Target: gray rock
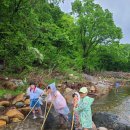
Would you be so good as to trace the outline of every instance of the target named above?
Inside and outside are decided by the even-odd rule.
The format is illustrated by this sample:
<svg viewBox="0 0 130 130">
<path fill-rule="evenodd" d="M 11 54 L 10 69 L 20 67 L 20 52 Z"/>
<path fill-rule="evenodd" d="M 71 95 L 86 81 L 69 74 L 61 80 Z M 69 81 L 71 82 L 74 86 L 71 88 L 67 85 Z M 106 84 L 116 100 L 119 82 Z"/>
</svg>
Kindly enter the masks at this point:
<svg viewBox="0 0 130 130">
<path fill-rule="evenodd" d="M 2 112 L 6 109 L 5 108 L 4 106 L 0 106 L 0 112 Z"/>
<path fill-rule="evenodd" d="M 24 106 L 24 103 L 22 102 L 18 102 L 14 105 L 18 108 L 20 108 Z"/>
<path fill-rule="evenodd" d="M 110 113 L 104 112 L 98 112 L 93 115 L 93 120 L 97 127 L 103 126 L 109 129 L 118 130 L 130 130 L 130 122 L 128 122 L 128 121 L 123 119 L 116 115 Z"/>
</svg>

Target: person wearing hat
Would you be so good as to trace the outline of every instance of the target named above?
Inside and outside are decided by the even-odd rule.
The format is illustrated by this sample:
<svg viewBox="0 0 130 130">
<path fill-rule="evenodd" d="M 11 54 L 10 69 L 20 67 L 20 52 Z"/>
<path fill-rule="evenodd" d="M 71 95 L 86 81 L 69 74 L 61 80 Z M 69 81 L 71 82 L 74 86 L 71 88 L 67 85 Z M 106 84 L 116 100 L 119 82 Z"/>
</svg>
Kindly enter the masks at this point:
<svg viewBox="0 0 130 130">
<path fill-rule="evenodd" d="M 80 95 L 80 100 L 78 104 L 79 105 L 75 104 L 75 111 L 79 113 L 80 122 L 81 126 L 83 129 L 83 130 L 87 130 L 91 128 L 92 128 L 93 123 L 92 121 L 92 117 L 91 106 L 94 100 L 94 98 L 91 98 L 87 96 L 88 91 L 86 87 L 82 87 L 82 89 L 81 87 L 79 91 Z"/>
</svg>

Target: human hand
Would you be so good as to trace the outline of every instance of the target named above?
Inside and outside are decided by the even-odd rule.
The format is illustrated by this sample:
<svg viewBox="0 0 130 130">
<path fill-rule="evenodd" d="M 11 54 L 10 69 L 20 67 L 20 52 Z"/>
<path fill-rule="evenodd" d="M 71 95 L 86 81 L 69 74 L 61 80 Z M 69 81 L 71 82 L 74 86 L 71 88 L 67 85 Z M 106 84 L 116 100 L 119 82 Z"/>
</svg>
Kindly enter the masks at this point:
<svg viewBox="0 0 130 130">
<path fill-rule="evenodd" d="M 75 107 L 76 108 L 78 104 L 75 102 L 73 105 L 73 107 Z"/>
</svg>

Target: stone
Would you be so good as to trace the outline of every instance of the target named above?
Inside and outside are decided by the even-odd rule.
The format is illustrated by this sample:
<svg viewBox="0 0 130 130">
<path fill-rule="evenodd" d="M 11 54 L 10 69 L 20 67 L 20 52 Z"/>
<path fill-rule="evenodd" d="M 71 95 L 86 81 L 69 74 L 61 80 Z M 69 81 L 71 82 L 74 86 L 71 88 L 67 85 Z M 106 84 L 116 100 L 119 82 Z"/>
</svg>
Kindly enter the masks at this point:
<svg viewBox="0 0 130 130">
<path fill-rule="evenodd" d="M 13 95 L 9 94 L 5 94 L 4 97 L 5 99 L 10 100 L 13 98 Z"/>
<path fill-rule="evenodd" d="M 0 104 L 0 106 L 6 106 L 4 107 L 8 106 L 7 107 L 10 105 L 9 101 L 1 101 Z"/>
<path fill-rule="evenodd" d="M 91 92 L 96 92 L 96 90 L 95 86 L 91 86 L 90 89 Z"/>
<path fill-rule="evenodd" d="M 3 83 L 3 87 L 6 89 L 15 90 L 17 88 L 15 84 L 13 82 L 7 81 Z"/>
<path fill-rule="evenodd" d="M 20 86 L 24 86 L 24 82 L 22 80 L 18 79 L 11 79 L 10 81 L 14 83 L 17 87 Z"/>
<path fill-rule="evenodd" d="M 63 85 L 59 83 L 58 85 L 57 83 L 57 87 L 61 87 Z"/>
<path fill-rule="evenodd" d="M 3 121 L 9 122 L 9 117 L 4 115 L 1 115 L 0 118 L 0 120 L 5 120 Z"/>
<path fill-rule="evenodd" d="M 73 100 L 72 96 L 75 91 L 75 90 L 68 88 L 67 87 L 64 94 L 65 100 L 66 98 L 67 103 L 72 104 L 72 98 Z"/>
<path fill-rule="evenodd" d="M 94 122 L 92 122 L 92 130 L 97 130 L 96 126 Z"/>
<path fill-rule="evenodd" d="M 108 129 L 104 127 L 100 127 L 96 130 L 108 130 Z"/>
<path fill-rule="evenodd" d="M 17 118 L 12 118 L 12 122 L 17 123 L 18 122 L 20 122 L 23 121 Z"/>
<path fill-rule="evenodd" d="M 24 102 L 25 105 L 29 105 L 30 103 L 30 99 L 26 99 Z"/>
<path fill-rule="evenodd" d="M 23 94 L 20 94 L 14 98 L 14 100 L 12 102 L 13 105 L 17 103 L 17 102 L 24 101 L 25 98 L 24 97 L 25 93 L 21 93 Z"/>
<path fill-rule="evenodd" d="M 97 127 L 103 126 L 109 129 L 118 130 L 130 130 L 130 123 L 126 120 L 114 114 L 105 112 L 96 112 L 93 116 L 93 120 Z"/>
<path fill-rule="evenodd" d="M 18 102 L 14 105 L 18 108 L 20 108 L 24 106 L 24 103 L 22 102 Z"/>
<path fill-rule="evenodd" d="M 25 119 L 24 118 L 24 115 L 19 111 L 16 109 L 11 109 L 7 111 L 5 115 L 9 117 L 10 118 L 17 118 L 21 120 Z"/>
<path fill-rule="evenodd" d="M 4 106 L 0 106 L 0 112 L 2 112 L 6 109 L 5 108 Z"/>
<path fill-rule="evenodd" d="M 69 93 L 70 92 L 74 90 L 70 88 L 66 88 L 65 91 L 65 93 Z"/>
<path fill-rule="evenodd" d="M 6 125 L 6 121 L 2 120 L 0 120 L 0 128 L 5 126 Z"/>
<path fill-rule="evenodd" d="M 31 109 L 30 109 L 29 105 L 28 107 L 19 108 L 18 110 L 23 114 L 25 115 L 29 113 Z"/>
</svg>

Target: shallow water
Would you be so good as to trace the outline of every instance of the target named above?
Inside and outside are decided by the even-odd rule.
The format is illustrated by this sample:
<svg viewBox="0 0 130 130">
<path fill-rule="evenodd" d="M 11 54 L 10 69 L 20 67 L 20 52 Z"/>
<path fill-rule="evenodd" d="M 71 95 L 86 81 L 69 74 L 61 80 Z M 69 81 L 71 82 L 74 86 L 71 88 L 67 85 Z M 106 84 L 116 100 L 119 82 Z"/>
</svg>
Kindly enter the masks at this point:
<svg viewBox="0 0 130 130">
<path fill-rule="evenodd" d="M 104 96 L 101 98 L 96 100 L 93 105 L 92 108 L 93 112 L 104 112 L 102 111 L 107 112 L 105 111 L 110 112 L 116 114 L 122 117 L 130 122 L 130 88 L 129 86 L 127 87 L 119 88 L 119 91 L 117 92 L 115 92 L 115 89 L 111 89 L 113 90 L 106 96 Z"/>
</svg>

